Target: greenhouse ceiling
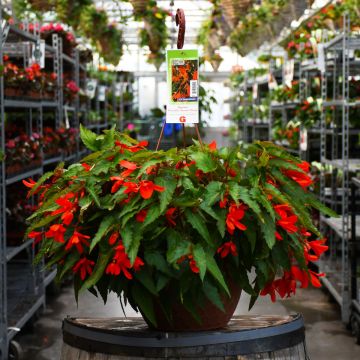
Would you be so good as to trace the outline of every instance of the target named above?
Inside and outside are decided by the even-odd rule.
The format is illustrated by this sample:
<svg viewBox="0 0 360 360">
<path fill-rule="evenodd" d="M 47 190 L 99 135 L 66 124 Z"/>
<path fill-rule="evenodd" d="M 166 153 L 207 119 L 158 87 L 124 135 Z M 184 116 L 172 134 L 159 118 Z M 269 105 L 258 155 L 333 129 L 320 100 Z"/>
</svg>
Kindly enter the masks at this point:
<svg viewBox="0 0 360 360">
<path fill-rule="evenodd" d="M 186 41 L 189 43 L 194 43 L 200 27 L 204 20 L 208 18 L 211 12 L 212 6 L 211 1 L 203 0 L 181 0 L 177 1 L 161 0 L 157 0 L 158 6 L 170 11 L 174 16 L 177 9 L 181 8 L 184 10 L 186 18 Z M 97 1 L 93 1 L 97 7 L 105 9 L 107 12 L 110 20 L 120 24 L 123 18 L 133 14 L 133 8 L 130 3 L 116 0 L 107 0 Z M 124 36 L 128 44 L 138 44 L 138 36 L 139 22 L 129 20 L 122 28 L 124 32 Z M 167 20 L 167 25 L 172 35 L 172 42 L 174 42 L 177 35 L 175 20 L 170 17 Z"/>
</svg>

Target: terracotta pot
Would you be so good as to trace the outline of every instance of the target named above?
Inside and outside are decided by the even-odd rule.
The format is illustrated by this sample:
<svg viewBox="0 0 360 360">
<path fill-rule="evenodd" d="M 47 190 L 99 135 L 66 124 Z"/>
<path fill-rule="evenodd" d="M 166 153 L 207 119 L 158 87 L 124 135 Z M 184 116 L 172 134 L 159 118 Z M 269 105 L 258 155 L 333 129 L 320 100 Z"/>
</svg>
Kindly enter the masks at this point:
<svg viewBox="0 0 360 360">
<path fill-rule="evenodd" d="M 225 310 L 224 312 L 217 308 L 210 300 L 206 299 L 202 307 L 197 306 L 197 312 L 201 320 L 201 323 L 197 322 L 191 314 L 180 302 L 174 302 L 172 308 L 172 322 L 170 323 L 165 315 L 159 302 L 154 304 L 154 308 L 157 325 L 156 330 L 165 331 L 187 332 L 192 331 L 202 331 L 213 330 L 223 328 L 227 325 L 234 313 L 239 301 L 242 289 L 234 281 L 227 281 L 231 295 L 230 299 L 226 294 L 221 297 Z M 150 321 L 143 315 L 144 319 L 150 328 L 154 328 Z M 172 296 L 171 291 L 161 294 L 161 296 Z"/>
</svg>

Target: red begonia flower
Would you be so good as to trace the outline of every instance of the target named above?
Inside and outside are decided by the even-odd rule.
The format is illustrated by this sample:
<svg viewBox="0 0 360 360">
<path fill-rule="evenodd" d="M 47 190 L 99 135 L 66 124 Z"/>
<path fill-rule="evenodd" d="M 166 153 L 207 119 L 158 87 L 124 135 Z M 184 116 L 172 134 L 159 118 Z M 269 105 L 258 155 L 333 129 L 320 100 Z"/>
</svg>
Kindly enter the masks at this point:
<svg viewBox="0 0 360 360">
<path fill-rule="evenodd" d="M 54 224 L 50 226 L 49 230 L 45 233 L 45 237 L 48 238 L 54 238 L 55 241 L 60 243 L 64 243 L 64 235 L 66 231 L 66 228 L 61 224 Z"/>
<path fill-rule="evenodd" d="M 234 256 L 236 256 L 238 255 L 237 250 L 237 248 L 234 242 L 230 241 L 229 241 L 225 243 L 217 249 L 217 253 L 219 253 L 222 259 L 229 255 L 229 253 Z"/>
<path fill-rule="evenodd" d="M 81 280 L 85 280 L 85 279 L 87 275 L 91 275 L 93 270 L 93 266 L 95 265 L 95 262 L 84 257 L 77 262 L 73 268 L 73 272 L 77 274 L 80 270 L 80 276 Z"/>
<path fill-rule="evenodd" d="M 136 214 L 136 218 L 135 216 L 137 222 L 144 222 L 146 218 L 147 214 L 147 210 L 144 209 L 142 210 L 138 213 Z"/>
<path fill-rule="evenodd" d="M 244 217 L 247 206 L 243 204 L 239 204 L 241 205 L 231 205 L 229 209 L 229 212 L 226 219 L 227 230 L 232 236 L 236 228 L 240 230 L 244 231 L 248 228 L 243 224 L 238 221 L 240 220 Z"/>
<path fill-rule="evenodd" d="M 156 185 L 156 184 L 151 181 L 147 180 L 142 180 L 139 185 L 140 193 L 143 199 L 150 199 L 154 191 L 162 192 L 166 189 L 164 187 Z"/>
<path fill-rule="evenodd" d="M 74 246 L 76 247 L 77 251 L 81 254 L 82 254 L 84 250 L 82 245 L 89 246 L 88 238 L 89 240 L 90 238 L 90 236 L 82 234 L 79 232 L 75 230 L 73 234 L 69 240 L 65 248 L 65 250 L 69 250 Z"/>
</svg>

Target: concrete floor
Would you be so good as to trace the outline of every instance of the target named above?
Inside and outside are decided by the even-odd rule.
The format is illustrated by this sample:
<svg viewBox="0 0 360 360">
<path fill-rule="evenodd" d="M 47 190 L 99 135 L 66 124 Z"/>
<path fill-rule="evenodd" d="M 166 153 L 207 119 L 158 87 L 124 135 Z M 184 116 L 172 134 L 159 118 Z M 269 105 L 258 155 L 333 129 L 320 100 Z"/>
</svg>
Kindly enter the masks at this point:
<svg viewBox="0 0 360 360">
<path fill-rule="evenodd" d="M 303 314 L 306 326 L 306 339 L 309 356 L 313 360 L 351 360 L 360 359 L 360 347 L 354 343 L 354 339 L 340 321 L 337 305 L 330 301 L 328 295 L 317 289 L 308 289 L 303 291 L 299 290 L 296 297 L 273 304 L 269 298 L 261 298 L 250 312 L 254 314 L 276 314 L 281 315 L 298 312 Z M 72 316 L 109 317 L 123 317 L 122 311 L 115 295 L 110 297 L 105 307 L 101 300 L 88 293 L 80 297 L 78 308 L 73 296 L 73 288 L 69 285 L 62 288 L 60 294 L 49 299 L 47 307 L 40 317 L 26 330 L 17 337 L 24 350 L 26 360 L 55 360 L 59 359 L 62 344 L 61 325 L 62 319 L 68 315 Z M 248 299 L 247 295 L 242 295 L 240 302 L 236 311 L 237 314 L 247 314 Z M 127 311 L 127 316 L 137 316 L 130 307 Z"/>
</svg>

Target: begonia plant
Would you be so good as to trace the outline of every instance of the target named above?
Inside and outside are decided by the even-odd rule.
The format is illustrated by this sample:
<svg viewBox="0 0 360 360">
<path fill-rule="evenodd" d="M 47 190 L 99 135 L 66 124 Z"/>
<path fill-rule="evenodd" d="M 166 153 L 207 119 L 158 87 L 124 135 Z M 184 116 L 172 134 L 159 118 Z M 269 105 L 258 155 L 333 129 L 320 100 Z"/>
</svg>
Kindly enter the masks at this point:
<svg viewBox="0 0 360 360">
<path fill-rule="evenodd" d="M 38 194 L 39 207 L 29 218 L 29 226 L 26 237 L 34 239 L 39 246 L 38 261 L 45 255 L 48 266 L 58 266 L 57 280 L 73 274 L 76 298 L 85 289 L 101 296 L 105 302 L 112 291 L 118 294 L 121 302 L 128 302 L 155 325 L 154 303 L 160 301 L 165 312 L 176 302 L 180 302 L 197 318 L 197 306 L 207 298 L 221 310 L 223 296 L 230 296 L 229 281 L 236 281 L 251 297 L 251 307 L 259 295 L 270 295 L 274 302 L 277 295 L 282 298 L 294 295 L 297 287 L 320 286 L 319 275 L 309 268 L 309 263 L 317 260 L 327 248 L 326 242 L 312 222 L 311 212 L 314 208 L 326 214 L 336 216 L 333 212 L 325 207 L 308 189 L 314 184 L 309 174 L 309 164 L 287 153 L 284 149 L 269 142 L 256 142 L 241 148 L 236 147 L 218 149 L 215 142 L 208 145 L 194 141 L 194 145 L 182 149 L 174 148 L 167 151 L 152 151 L 147 149 L 144 141 L 138 142 L 112 129 L 99 136 L 82 127 L 81 136 L 84 143 L 92 152 L 80 162 L 65 168 L 62 163 L 52 172 L 44 174 L 37 182 L 29 179 L 24 182 L 30 189 L 29 194 Z M 175 289 L 171 298 L 166 293 L 169 287 Z"/>
</svg>

